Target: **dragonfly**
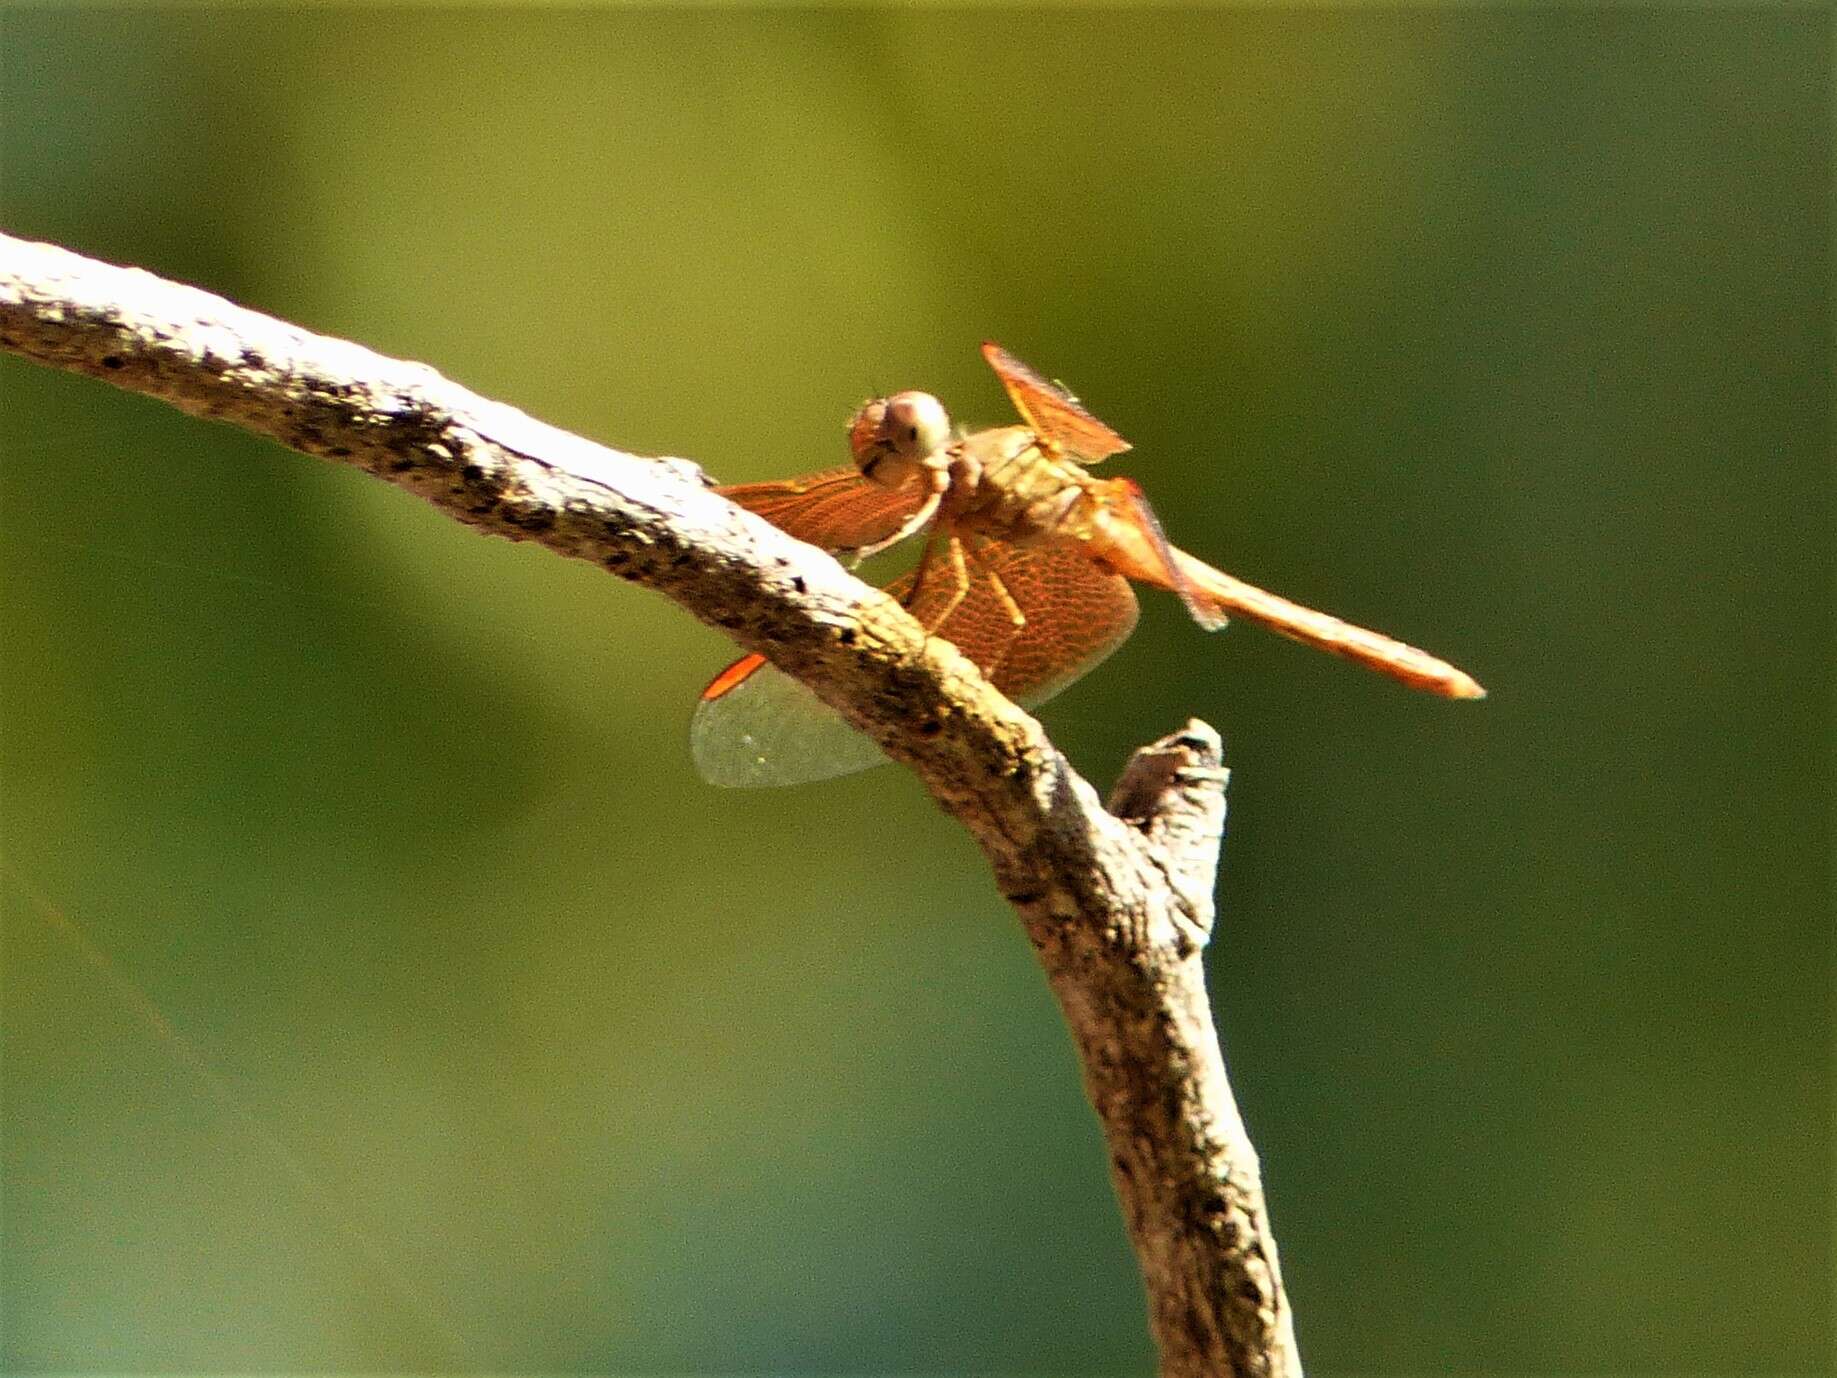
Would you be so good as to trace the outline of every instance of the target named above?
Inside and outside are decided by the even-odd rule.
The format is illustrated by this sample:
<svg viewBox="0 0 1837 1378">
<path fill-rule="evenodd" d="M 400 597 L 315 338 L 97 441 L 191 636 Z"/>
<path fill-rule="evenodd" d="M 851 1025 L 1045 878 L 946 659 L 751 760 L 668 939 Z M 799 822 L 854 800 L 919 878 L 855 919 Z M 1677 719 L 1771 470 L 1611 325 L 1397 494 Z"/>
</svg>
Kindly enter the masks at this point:
<svg viewBox="0 0 1837 1378">
<path fill-rule="evenodd" d="M 1135 627 L 1139 611 L 1131 580 L 1173 591 L 1202 628 L 1216 631 L 1234 614 L 1426 692 L 1453 699 L 1481 699 L 1485 692 L 1470 675 L 1420 649 L 1290 601 L 1224 573 L 1170 544 L 1138 484 L 1124 477 L 1095 477 L 1087 468 L 1133 447 L 1067 391 L 990 341 L 980 348 L 1024 423 L 964 433 L 954 430 L 942 402 L 926 392 L 908 391 L 864 402 L 849 421 L 852 464 L 786 480 L 719 487 L 716 491 L 792 535 L 856 563 L 924 532 L 923 552 L 915 568 L 884 587 L 933 635 L 949 640 L 1006 696 L 1031 709 L 1061 692 L 1117 650 Z M 885 763 L 879 748 L 796 681 L 753 652 L 728 665 L 704 690 L 691 723 L 692 758 L 706 781 L 728 787 L 778 786 L 831 778 Z"/>
</svg>

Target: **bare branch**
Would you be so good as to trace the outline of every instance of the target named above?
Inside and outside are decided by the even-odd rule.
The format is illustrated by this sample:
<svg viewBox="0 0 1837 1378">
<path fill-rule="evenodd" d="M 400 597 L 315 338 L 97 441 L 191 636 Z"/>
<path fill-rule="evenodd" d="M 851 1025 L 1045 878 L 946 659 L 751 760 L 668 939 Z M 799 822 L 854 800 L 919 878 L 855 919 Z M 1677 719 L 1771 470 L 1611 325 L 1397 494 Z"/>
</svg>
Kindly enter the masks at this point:
<svg viewBox="0 0 1837 1378">
<path fill-rule="evenodd" d="M 990 688 L 968 661 L 838 564 L 710 493 L 695 465 L 612 451 L 469 392 L 427 368 L 304 331 L 190 287 L 0 235 L 0 349 L 162 399 L 193 414 L 231 422 L 302 452 L 356 465 L 488 533 L 537 542 L 665 594 L 802 681 L 917 774 L 942 808 L 969 829 L 989 859 L 1002 894 L 1016 907 L 1065 1012 L 1111 1152 L 1114 1179 L 1146 1280 L 1152 1321 L 1166 1375 L 1299 1375 L 1299 1362 L 1253 1150 L 1231 1094 L 1205 994 L 1200 952 L 1209 933 L 1225 783 L 1216 735 L 1197 722 L 1136 756 L 1108 813 L 1031 720 Z"/>
</svg>

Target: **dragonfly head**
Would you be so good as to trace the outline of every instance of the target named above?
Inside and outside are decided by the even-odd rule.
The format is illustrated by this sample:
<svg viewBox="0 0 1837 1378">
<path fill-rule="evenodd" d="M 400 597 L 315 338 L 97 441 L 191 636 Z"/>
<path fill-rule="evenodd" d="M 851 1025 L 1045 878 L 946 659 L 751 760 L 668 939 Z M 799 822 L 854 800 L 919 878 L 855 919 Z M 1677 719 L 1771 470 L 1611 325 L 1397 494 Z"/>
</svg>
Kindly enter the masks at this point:
<svg viewBox="0 0 1837 1378">
<path fill-rule="evenodd" d="M 951 422 L 939 399 L 922 391 L 905 391 L 886 398 L 871 399 L 856 410 L 849 427 L 851 450 L 856 463 L 866 477 L 883 486 L 897 488 L 923 466 L 926 459 L 951 440 Z"/>
</svg>

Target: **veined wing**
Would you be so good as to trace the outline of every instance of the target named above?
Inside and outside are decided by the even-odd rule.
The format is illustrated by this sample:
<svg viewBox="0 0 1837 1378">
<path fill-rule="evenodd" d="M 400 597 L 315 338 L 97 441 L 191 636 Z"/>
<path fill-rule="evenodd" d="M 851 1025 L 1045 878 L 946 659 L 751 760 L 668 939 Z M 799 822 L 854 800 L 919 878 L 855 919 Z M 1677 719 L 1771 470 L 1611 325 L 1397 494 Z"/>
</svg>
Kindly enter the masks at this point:
<svg viewBox="0 0 1837 1378">
<path fill-rule="evenodd" d="M 1132 448 L 1131 444 L 1087 410 L 1072 394 L 1044 377 L 991 341 L 983 342 L 981 352 L 1002 383 L 1014 406 L 1036 433 L 1060 446 L 1073 457 L 1091 464 Z"/>
<path fill-rule="evenodd" d="M 1052 544 L 1024 547 L 994 544 L 970 554 L 971 591 L 935 630 L 973 660 L 999 690 L 1024 707 L 1035 707 L 1057 695 L 1113 653 L 1134 630 L 1140 609 L 1128 580 L 1101 567 L 1076 546 Z M 1013 611 L 1018 610 L 1022 620 L 1017 630 Z"/>
<path fill-rule="evenodd" d="M 695 710 L 690 727 L 690 752 L 697 771 L 709 784 L 729 788 L 759 788 L 805 783 L 854 773 L 887 763 L 887 758 L 869 738 L 853 729 L 802 684 L 754 654 L 733 663 L 707 687 Z"/>
<path fill-rule="evenodd" d="M 719 487 L 715 491 L 797 538 L 831 551 L 847 551 L 871 546 L 895 533 L 924 500 L 915 486 L 891 490 L 868 480 L 852 465 L 790 479 Z"/>
<path fill-rule="evenodd" d="M 1127 579 L 1104 570 L 1075 548 L 986 546 L 957 565 L 946 537 L 922 567 L 887 586 L 932 633 L 949 639 L 1007 694 L 1029 708 L 1047 701 L 1111 654 L 1134 629 L 1138 608 Z M 854 773 L 886 762 L 883 754 L 804 687 L 754 654 L 732 664 L 705 689 L 691 724 L 691 752 L 699 773 L 712 784 L 745 788 L 803 783 Z"/>
</svg>

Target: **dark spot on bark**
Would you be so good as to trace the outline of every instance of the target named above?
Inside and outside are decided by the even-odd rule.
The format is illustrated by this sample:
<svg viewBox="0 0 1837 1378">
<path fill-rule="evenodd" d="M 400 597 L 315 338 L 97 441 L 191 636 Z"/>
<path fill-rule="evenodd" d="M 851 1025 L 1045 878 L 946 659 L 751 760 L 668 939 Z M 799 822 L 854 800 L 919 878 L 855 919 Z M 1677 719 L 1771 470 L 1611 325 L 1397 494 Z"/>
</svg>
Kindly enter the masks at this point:
<svg viewBox="0 0 1837 1378">
<path fill-rule="evenodd" d="M 918 730 L 920 736 L 928 738 L 936 736 L 942 729 L 942 724 L 934 719 L 929 719 L 919 725 Z"/>
<path fill-rule="evenodd" d="M 348 458 L 353 453 L 349 447 L 341 446 L 333 446 L 328 448 L 326 452 L 330 457 L 339 458 Z"/>
<path fill-rule="evenodd" d="M 840 631 L 838 638 L 839 643 L 844 646 L 854 646 L 856 639 L 856 632 L 851 628 L 845 628 Z"/>
<path fill-rule="evenodd" d="M 1021 906 L 1031 905 L 1038 902 L 1042 897 L 1042 892 L 1034 891 L 1018 891 L 1006 894 L 1004 898 L 1012 905 Z"/>
<path fill-rule="evenodd" d="M 119 370 L 125 366 L 125 361 L 121 356 L 112 354 L 102 357 L 101 362 L 102 366 L 111 370 Z"/>
<path fill-rule="evenodd" d="M 469 484 L 480 483 L 484 478 L 484 471 L 479 465 L 469 463 L 462 467 L 461 474 L 462 480 Z"/>
<path fill-rule="evenodd" d="M 620 569 L 627 565 L 630 559 L 629 555 L 622 551 L 615 551 L 604 557 L 603 562 L 608 569 Z"/>
<path fill-rule="evenodd" d="M 799 595 L 803 595 L 807 593 L 806 581 L 800 576 L 796 576 L 790 581 L 793 588 Z"/>
</svg>

